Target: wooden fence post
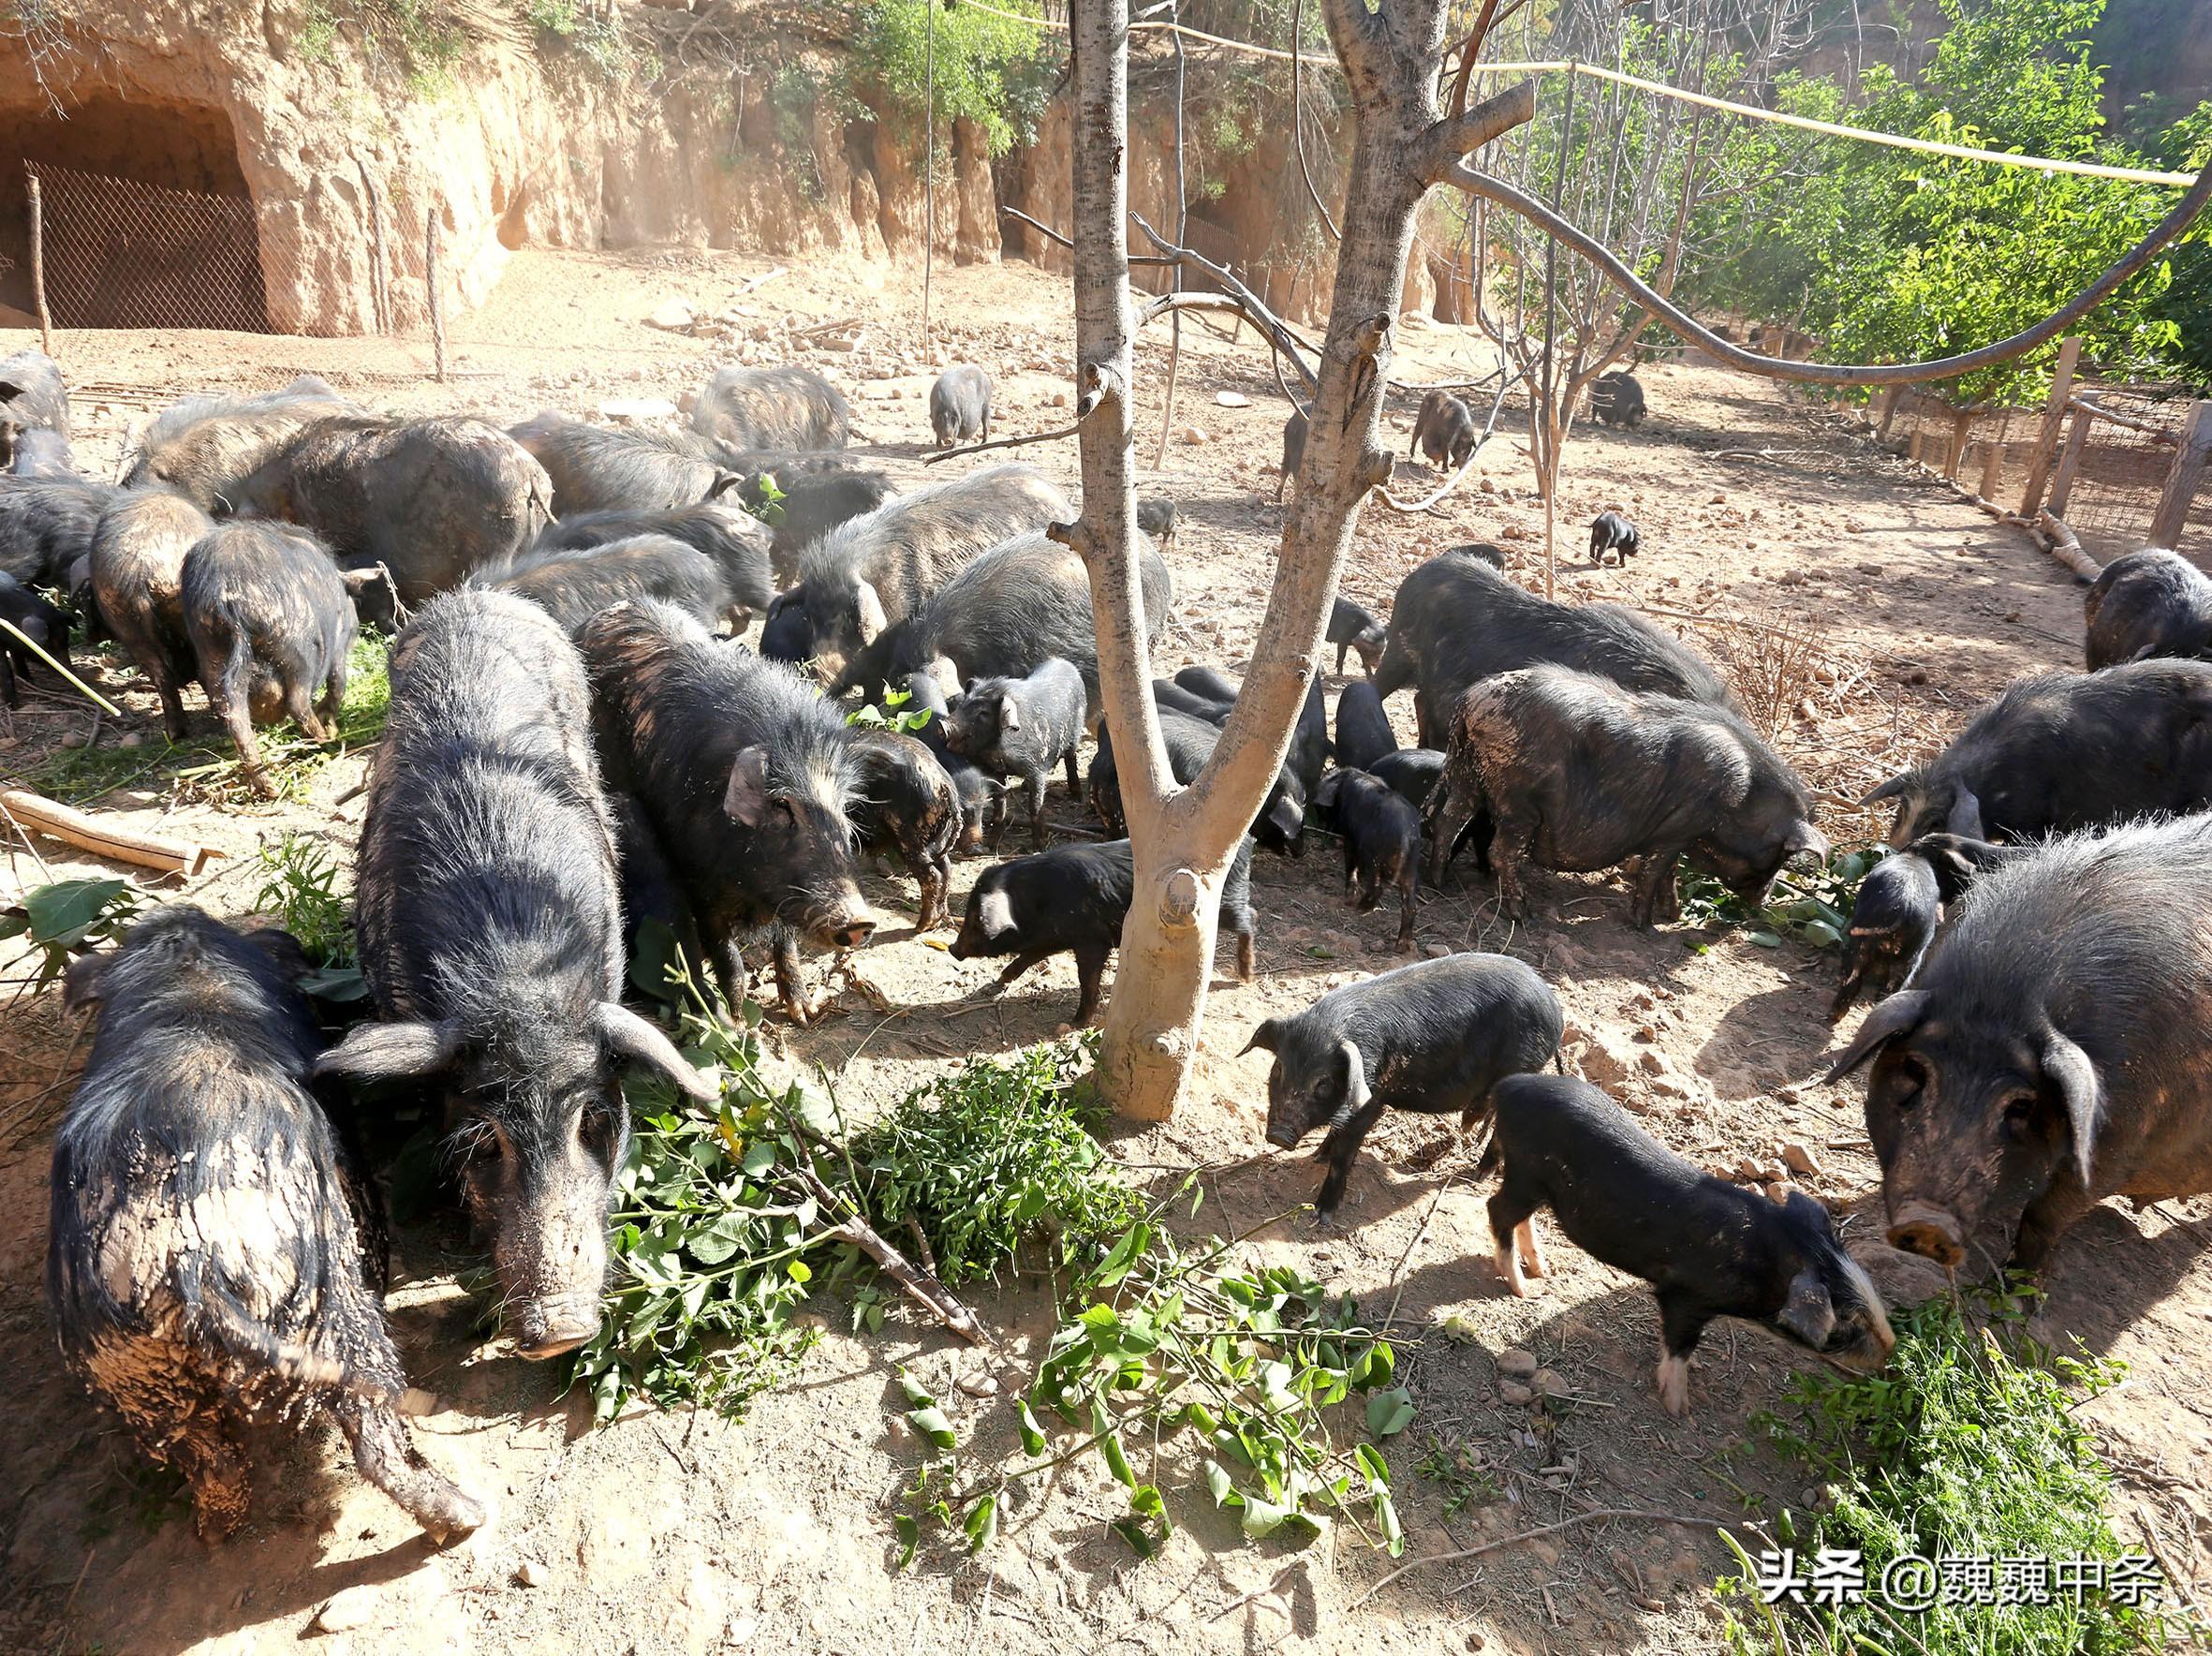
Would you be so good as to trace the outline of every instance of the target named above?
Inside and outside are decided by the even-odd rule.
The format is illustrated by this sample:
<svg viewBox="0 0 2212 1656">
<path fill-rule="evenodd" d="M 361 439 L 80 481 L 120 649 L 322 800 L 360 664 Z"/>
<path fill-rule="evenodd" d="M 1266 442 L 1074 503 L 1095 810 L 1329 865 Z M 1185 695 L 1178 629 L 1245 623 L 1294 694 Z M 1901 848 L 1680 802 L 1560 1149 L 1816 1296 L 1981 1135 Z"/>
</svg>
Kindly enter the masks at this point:
<svg viewBox="0 0 2212 1656">
<path fill-rule="evenodd" d="M 2001 486 L 2001 478 L 2011 415 L 2008 410 L 2000 415 L 1996 436 L 1985 441 L 1983 469 L 1979 493 L 1982 498 L 1994 504 L 1998 489 Z"/>
<path fill-rule="evenodd" d="M 1878 434 L 1878 441 L 1886 441 L 1895 414 L 1908 393 L 1908 388 L 1896 385 L 1883 387 Z"/>
<path fill-rule="evenodd" d="M 2032 522 L 2042 498 L 2045 484 L 2049 477 L 2060 424 L 2067 407 L 2083 343 L 2077 334 L 2064 339 L 2055 370 L 2052 390 L 2042 416 L 2019 515 Z"/>
<path fill-rule="evenodd" d="M 2071 417 L 2066 442 L 2050 483 L 2048 510 L 2053 517 L 2063 520 L 2071 495 L 2071 489 L 2083 456 L 2095 417 L 2088 408 L 2077 407 Z"/>
<path fill-rule="evenodd" d="M 2181 442 L 2153 517 L 2147 545 L 2177 549 L 2185 526 L 2193 496 L 2212 455 L 2212 401 L 2197 401 L 2182 431 Z"/>
<path fill-rule="evenodd" d="M 1975 416 L 1971 409 L 1961 409 L 1954 412 L 1951 440 L 1946 453 L 1943 476 L 1947 481 L 1955 481 L 1965 455 L 1970 426 Z"/>
<path fill-rule="evenodd" d="M 29 224 L 29 247 L 34 302 L 41 337 L 41 352 L 52 357 L 51 320 L 45 288 L 43 259 L 43 224 L 41 182 L 35 174 L 27 180 Z"/>
<path fill-rule="evenodd" d="M 429 308 L 432 327 L 436 380 L 442 384 L 447 378 L 445 334 L 438 263 L 439 228 L 437 208 L 434 207 L 427 212 L 425 254 Z"/>
</svg>

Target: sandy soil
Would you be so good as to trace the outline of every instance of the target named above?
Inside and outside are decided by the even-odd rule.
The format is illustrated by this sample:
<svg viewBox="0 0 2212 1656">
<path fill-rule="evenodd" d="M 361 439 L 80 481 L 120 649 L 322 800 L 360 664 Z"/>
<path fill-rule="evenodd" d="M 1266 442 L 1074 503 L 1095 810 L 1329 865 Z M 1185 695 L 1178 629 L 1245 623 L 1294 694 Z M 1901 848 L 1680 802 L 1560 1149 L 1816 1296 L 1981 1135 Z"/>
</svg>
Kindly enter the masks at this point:
<svg viewBox="0 0 2212 1656">
<path fill-rule="evenodd" d="M 212 1555 L 195 1538 L 171 1484 L 151 1474 L 55 1361 L 40 1290 L 48 1147 L 83 1040 L 50 993 L 19 998 L 0 1019 L 0 1363 L 14 1390 L 0 1430 L 0 1649 L 152 1652 L 317 1647 L 396 1656 L 457 1649 L 936 1651 L 982 1649 L 1653 1651 L 1717 1649 L 1719 1620 L 1706 1586 L 1727 1560 L 1707 1530 L 1643 1521 L 1596 1525 L 1408 1575 L 1349 1613 L 1389 1565 L 1350 1544 L 1247 1545 L 1191 1485 L 1171 1491 L 1178 1529 L 1161 1559 L 1140 1565 L 1104 1526 L 1119 1501 L 1087 1462 L 1008 1513 L 998 1544 L 979 1560 L 938 1549 L 900 1575 L 889 1515 L 919 1456 L 898 1418 L 895 1363 L 945 1397 L 980 1456 L 1014 1448 L 1007 1402 L 960 1392 L 979 1360 L 936 1326 L 895 1312 L 880 1336 L 851 1338 L 842 1306 L 821 1299 L 822 1343 L 742 1425 L 640 1412 L 597 1432 L 553 1374 L 486 1344 L 458 1275 L 477 1260 L 456 1221 L 403 1231 L 391 1315 L 417 1380 L 441 1400 L 420 1429 L 427 1453 L 498 1507 L 485 1530 L 440 1552 L 352 1473 L 332 1433 L 267 1443 L 254 1523 Z M 1836 416 L 1762 383 L 1678 362 L 1645 370 L 1651 422 L 1576 442 L 1562 488 L 1559 592 L 1638 603 L 1723 662 L 1805 774 L 1840 802 L 1936 744 L 2010 677 L 2079 658 L 2079 592 L 2033 548 L 1871 448 Z M 1788 1468 L 1746 1444 L 1750 1414 L 1776 1402 L 1800 1355 L 1744 1325 L 1717 1324 L 1693 1372 L 1690 1417 L 1669 1421 L 1650 1388 L 1658 1318 L 1643 1287 L 1555 1242 L 1548 1292 L 1521 1303 L 1495 1281 L 1472 1158 L 1435 1121 L 1394 1121 L 1368 1141 L 1337 1235 L 1285 1220 L 1254 1244 L 1386 1310 L 1421 1413 L 1392 1451 L 1413 1557 L 1460 1549 L 1600 1506 L 1734 1519 L 1749 1501 L 1801 1498 Z M 1570 1055 L 1673 1146 L 1719 1169 L 1796 1141 L 1819 1159 L 1811 1190 L 1855 1212 L 1878 1185 L 1853 1089 L 1817 1087 L 1834 956 L 1715 933 L 1634 934 L 1616 881 L 1537 877 L 1538 923 L 1514 931 L 1469 870 L 1423 902 L 1422 944 L 1507 949 L 1538 966 L 1570 1009 Z M 101 333 L 64 340 L 93 463 L 111 466 L 132 422 L 179 392 L 268 386 L 308 369 L 377 407 L 523 416 L 548 403 L 588 417 L 604 398 L 677 394 L 732 351 L 642 325 L 670 294 L 715 311 L 766 263 L 740 257 L 523 255 L 485 309 L 455 325 L 453 381 L 431 383 L 427 343 Z M 2059 1250 L 2044 1324 L 2133 1365 L 2128 1385 L 2088 1409 L 2122 1474 L 2120 1529 L 2153 1524 L 2164 1557 L 2202 1584 L 2212 1516 L 2212 1408 L 2203 1355 L 2212 1298 L 2202 1201 L 2093 1215 Z M 920 351 L 913 295 L 873 270 L 799 270 L 737 300 L 776 356 L 784 322 L 863 318 L 859 349 L 801 353 L 848 386 L 871 454 L 916 481 L 936 362 L 978 361 L 997 377 L 1001 433 L 1059 425 L 1072 341 L 1066 285 L 1020 265 L 939 273 L 935 354 Z M 1351 914 L 1328 851 L 1255 867 L 1261 975 L 1214 995 L 1202 1099 L 1171 1125 L 1113 1135 L 1117 1154 L 1153 1169 L 1203 1168 L 1210 1225 L 1248 1228 L 1309 1198 L 1318 1174 L 1306 1159 L 1261 1158 L 1265 1068 L 1236 1054 L 1253 1023 L 1393 961 L 1394 909 Z M 1256 632 L 1281 519 L 1270 503 L 1283 409 L 1262 355 L 1189 327 L 1176 425 L 1198 429 L 1143 478 L 1180 499 L 1179 611 L 1161 665 L 1241 663 Z M 879 1108 L 966 1051 L 1000 1051 L 1050 1035 L 1073 1010 L 1073 968 L 1063 961 L 985 1003 L 990 967 L 956 964 L 895 923 L 857 967 L 896 1013 L 848 993 L 839 1017 L 774 1038 L 784 1059 L 833 1073 L 847 1106 Z M 1470 539 L 1503 543 L 1520 579 L 1541 584 L 1542 519 L 1509 416 L 1471 486 L 1425 517 L 1366 510 L 1344 590 L 1379 612 L 1423 557 Z M 183 894 L 227 916 L 256 908 L 256 843 L 292 828 L 349 847 L 360 806 L 332 808 L 361 771 L 351 756 L 326 768 L 306 805 L 230 806 L 160 773 L 117 791 L 102 808 L 198 835 L 231 853 Z M 81 703 L 35 697 L 16 717 L 0 764 L 20 770 L 91 723 Z M 1433 1439 L 1487 1465 L 1498 1494 L 1444 1521 L 1442 1491 L 1412 1470 Z M 1050 1327 L 1045 1295 L 1028 1279 L 977 1301 L 1014 1339 L 1010 1388 Z M 1410 378 L 1455 377 L 1487 365 L 1471 338 L 1409 326 L 1398 366 Z M 1572 1399 L 1513 1407 L 1499 1401 L 1496 1353 L 1521 1346 L 1568 1380 Z M 1609 506 L 1643 524 L 1645 551 L 1628 569 L 1589 568 L 1575 531 Z M 115 742 L 156 728 L 143 684 L 111 657 L 98 676 L 131 712 Z M 1164 339 L 1146 340 L 1141 431 L 1157 434 Z M 1880 825 L 1838 803 L 1823 822 L 1839 845 L 1875 836 Z M 1894 1296 L 1928 1293 L 1929 1272 L 1879 1249 Z M 1072 488 L 1076 457 L 1065 442 L 1025 451 Z M 904 874 L 871 882 L 877 902 L 911 914 Z M 1417 397 L 1399 396 L 1391 421 L 1404 441 Z M 1054 816 L 1086 821 L 1055 784 Z M 956 867 L 955 905 L 982 864 Z M 18 853 L 15 881 L 45 878 Z"/>
</svg>

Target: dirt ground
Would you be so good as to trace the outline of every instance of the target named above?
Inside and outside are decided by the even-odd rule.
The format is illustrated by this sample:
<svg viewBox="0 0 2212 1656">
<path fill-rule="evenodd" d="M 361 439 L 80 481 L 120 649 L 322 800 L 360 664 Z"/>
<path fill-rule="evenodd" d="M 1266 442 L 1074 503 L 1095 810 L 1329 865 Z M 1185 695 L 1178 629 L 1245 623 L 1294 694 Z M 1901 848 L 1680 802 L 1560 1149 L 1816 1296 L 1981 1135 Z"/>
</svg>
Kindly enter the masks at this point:
<svg viewBox="0 0 2212 1656">
<path fill-rule="evenodd" d="M 0 1365 L 14 1397 L 0 1425 L 0 1649 L 35 1651 L 442 1650 L 1706 1650 L 1720 1644 L 1709 1585 L 1727 1557 L 1707 1529 L 1639 1520 L 1585 1524 L 1473 1560 L 1413 1570 L 1353 1610 L 1391 1564 L 1342 1535 L 1300 1547 L 1245 1542 L 1193 1479 L 1169 1492 L 1176 1532 L 1159 1559 L 1142 1564 L 1105 1528 L 1118 1495 L 1086 1460 L 1013 1509 L 981 1558 L 938 1547 L 900 1575 L 889 1516 L 920 1455 L 900 1421 L 897 1363 L 939 1395 L 979 1456 L 1014 1449 L 1010 1404 L 1051 1324 L 1036 1281 L 974 1296 L 1011 1340 L 999 1397 L 971 1397 L 981 1360 L 933 1323 L 895 1311 L 880 1336 L 851 1338 L 843 1306 L 821 1299 L 822 1342 L 742 1424 L 640 1411 L 595 1432 L 554 1372 L 485 1343 L 459 1275 L 478 1261 L 456 1220 L 402 1232 L 391 1313 L 413 1376 L 439 1403 L 420 1427 L 426 1453 L 497 1510 L 477 1535 L 440 1551 L 355 1475 L 332 1432 L 267 1442 L 254 1522 L 212 1554 L 198 1542 L 172 1483 L 150 1473 L 56 1361 L 41 1292 L 48 1149 L 84 1039 L 50 992 L 16 998 L 0 1021 Z M 1587 432 L 1571 449 L 1560 512 L 1559 595 L 1636 603 L 1724 663 L 1784 750 L 1828 796 L 1822 824 L 1839 846 L 1877 836 L 1880 825 L 1842 803 L 1935 745 L 2012 676 L 2079 660 L 2079 591 L 2027 542 L 1875 450 L 1836 415 L 1767 384 L 1676 360 L 1643 371 L 1653 416 L 1638 433 Z M 1387 1312 L 1420 1414 L 1390 1449 L 1412 1558 L 1458 1550 L 1603 1507 L 1725 1520 L 1805 1492 L 1747 1433 L 1803 1358 L 1753 1328 L 1717 1323 L 1692 1372 L 1690 1416 L 1670 1421 L 1652 1393 L 1658 1317 L 1643 1286 L 1553 1241 L 1554 1278 L 1540 1299 L 1514 1301 L 1495 1279 L 1473 1160 L 1434 1119 L 1387 1122 L 1368 1142 L 1337 1235 L 1286 1218 L 1253 1244 Z M 737 256 L 522 254 L 485 310 L 454 323 L 451 383 L 431 382 L 427 342 L 103 333 L 63 338 L 91 469 L 111 468 L 131 424 L 178 392 L 270 387 L 304 370 L 390 410 L 474 409 L 507 421 L 549 404 L 589 418 L 604 399 L 676 395 L 733 351 L 643 324 L 670 295 L 759 324 L 758 359 L 783 354 L 783 324 L 862 318 L 858 349 L 797 352 L 847 386 L 867 452 L 916 481 L 936 362 L 978 361 L 997 378 L 999 434 L 1060 425 L 1073 337 L 1065 283 L 1021 265 L 939 272 L 935 355 L 920 350 L 914 293 L 880 271 L 808 266 L 737 296 L 768 263 Z M 1857 1213 L 1878 1186 L 1853 1087 L 1818 1087 L 1835 957 L 1718 932 L 1630 930 L 1626 888 L 1610 880 L 1536 877 L 1537 923 L 1513 930 L 1466 865 L 1421 910 L 1422 945 L 1509 950 L 1537 966 L 1569 1008 L 1571 1057 L 1674 1146 L 1720 1171 L 1802 1144 L 1819 1163 L 1806 1187 Z M 2094 1214 L 2058 1251 L 2043 1323 L 2131 1365 L 2127 1383 L 2088 1409 L 2122 1477 L 2116 1522 L 2131 1542 L 2143 1525 L 2202 1599 L 2212 1531 L 2212 1394 L 2204 1359 L 2212 1298 L 2203 1201 Z M 1300 862 L 1259 861 L 1260 977 L 1213 995 L 1202 1099 L 1171 1125 L 1113 1134 L 1115 1154 L 1161 1176 L 1203 1168 L 1207 1225 L 1248 1229 L 1309 1199 L 1319 1174 L 1305 1157 L 1263 1156 L 1264 1057 L 1234 1057 L 1254 1023 L 1394 961 L 1394 909 L 1351 913 L 1329 846 Z M 1160 665 L 1242 663 L 1256 634 L 1282 517 L 1271 503 L 1283 408 L 1261 352 L 1188 326 L 1176 421 L 1205 439 L 1172 442 L 1143 481 L 1179 499 L 1178 611 Z M 880 1108 L 967 1051 L 998 1052 L 1051 1035 L 1072 1013 L 1073 969 L 1064 959 L 987 1001 L 993 965 L 955 963 L 896 920 L 856 965 L 894 1013 L 855 992 L 818 1028 L 773 1034 L 785 1060 L 832 1074 L 847 1108 Z M 1379 613 L 1423 557 L 1473 539 L 1502 543 L 1519 579 L 1541 584 L 1542 514 L 1509 414 L 1470 486 L 1419 518 L 1368 507 L 1343 590 Z M 305 805 L 221 806 L 157 772 L 100 803 L 125 821 L 198 835 L 229 853 L 179 894 L 228 916 L 256 908 L 258 841 L 297 828 L 350 850 L 360 759 L 324 769 Z M 19 775 L 93 721 L 81 702 L 37 695 L 11 720 L 0 764 Z M 1409 323 L 1397 371 L 1410 379 L 1453 378 L 1488 366 L 1473 336 Z M 1431 1442 L 1466 1447 L 1496 1490 L 1445 1520 L 1445 1489 L 1414 1472 Z M 1575 532 L 1610 506 L 1642 523 L 1644 552 L 1626 569 L 1589 567 Z M 1571 1390 L 1546 1407 L 1500 1401 L 1497 1353 L 1530 1351 Z M 151 694 L 111 656 L 96 676 L 130 713 L 101 743 L 156 733 Z M 1852 1220 L 1893 1298 L 1929 1293 L 1931 1273 L 1873 1243 L 1879 1215 Z M 1158 433 L 1165 334 L 1142 349 L 1141 459 Z M 1073 490 L 1071 442 L 1022 451 Z M 913 913 L 904 873 L 870 882 L 892 915 Z M 1390 424 L 1405 441 L 1417 395 L 1396 396 Z M 13 847 L 7 879 L 48 878 Z M 1054 817 L 1087 820 L 1054 784 Z M 46 848 L 53 876 L 90 871 Z M 956 866 L 955 906 L 982 864 Z"/>
</svg>

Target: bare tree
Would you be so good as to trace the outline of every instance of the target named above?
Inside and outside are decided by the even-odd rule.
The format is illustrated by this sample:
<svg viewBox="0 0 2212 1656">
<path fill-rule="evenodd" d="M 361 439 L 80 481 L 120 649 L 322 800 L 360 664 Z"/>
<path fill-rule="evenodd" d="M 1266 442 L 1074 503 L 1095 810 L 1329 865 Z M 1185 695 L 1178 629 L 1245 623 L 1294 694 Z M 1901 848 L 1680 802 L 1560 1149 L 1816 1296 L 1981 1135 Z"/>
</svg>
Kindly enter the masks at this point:
<svg viewBox="0 0 2212 1656">
<path fill-rule="evenodd" d="M 1523 83 L 1474 108 L 1446 112 L 1438 104 L 1446 0 L 1322 0 L 1327 32 L 1349 84 L 1354 140 L 1328 331 L 1321 347 L 1300 489 L 1285 526 L 1276 575 L 1242 696 L 1206 768 L 1188 789 L 1175 790 L 1158 731 L 1139 583 L 1131 485 L 1133 333 L 1127 234 L 1127 0 L 1074 0 L 1071 35 L 1074 53 L 1073 226 L 1083 517 L 1055 530 L 1086 559 L 1098 621 L 1101 683 L 1133 849 L 1136 882 L 1099 1055 L 1100 1086 L 1117 1111 L 1148 1119 L 1171 1116 L 1190 1084 L 1206 998 L 1221 885 L 1237 846 L 1280 766 L 1317 661 L 1326 617 L 1361 503 L 1390 476 L 1391 459 L 1379 437 L 1382 397 L 1415 212 L 1423 194 L 1477 148 L 1533 114 L 1533 89 Z M 1222 296 L 1184 293 L 1154 301 L 1147 314 L 1201 303 L 1220 309 Z M 1274 319 L 1246 295 L 1232 301 L 1266 331 Z"/>
</svg>

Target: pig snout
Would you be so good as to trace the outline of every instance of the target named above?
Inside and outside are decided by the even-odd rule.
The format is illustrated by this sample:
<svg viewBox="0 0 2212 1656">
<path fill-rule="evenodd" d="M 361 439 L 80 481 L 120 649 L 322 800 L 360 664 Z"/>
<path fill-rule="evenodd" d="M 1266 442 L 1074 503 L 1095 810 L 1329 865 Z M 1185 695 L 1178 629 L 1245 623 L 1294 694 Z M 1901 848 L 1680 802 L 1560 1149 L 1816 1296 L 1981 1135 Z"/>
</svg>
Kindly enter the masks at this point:
<svg viewBox="0 0 2212 1656">
<path fill-rule="evenodd" d="M 596 1336 L 599 1327 L 599 1308 L 597 1296 L 566 1295 L 559 1298 L 524 1301 L 514 1309 L 518 1354 L 528 1360 L 544 1360 L 566 1353 L 584 1344 Z"/>
<path fill-rule="evenodd" d="M 810 927 L 823 946 L 843 949 L 858 948 L 867 941 L 876 928 L 876 918 L 857 897 L 810 918 Z"/>
<path fill-rule="evenodd" d="M 1304 1135 L 1304 1128 L 1290 1111 L 1271 1110 L 1265 1132 L 1266 1143 L 1278 1149 L 1293 1149 Z"/>
<path fill-rule="evenodd" d="M 1895 1209 L 1886 1236 L 1891 1245 L 1903 1250 L 1923 1255 L 1954 1271 L 1965 1262 L 1966 1250 L 1963 1228 L 1954 1214 L 1926 1202 L 1910 1201 Z"/>
<path fill-rule="evenodd" d="M 524 1226 L 510 1247 L 494 1249 L 507 1296 L 506 1313 L 520 1356 L 542 1361 L 569 1352 L 594 1338 L 600 1327 L 600 1292 L 606 1262 L 600 1204 L 577 1202 L 589 1211 L 552 1216 L 542 1228 Z"/>
</svg>

